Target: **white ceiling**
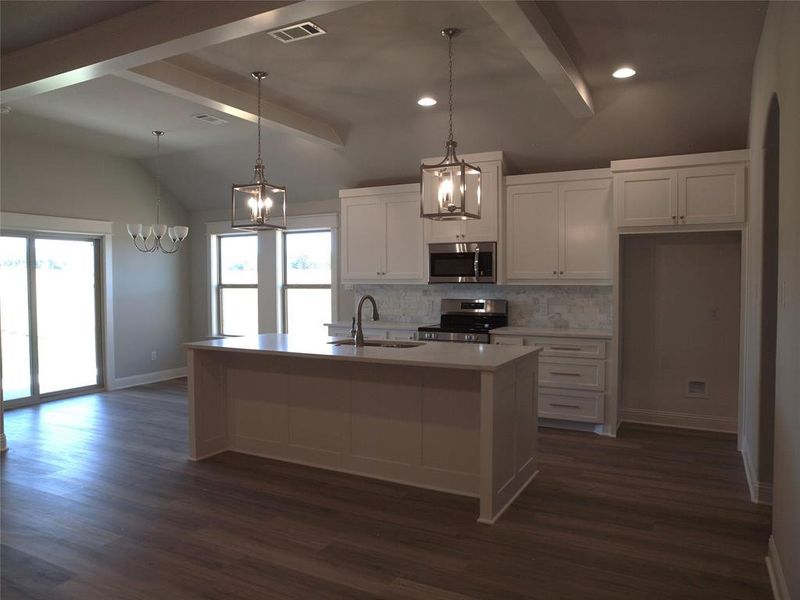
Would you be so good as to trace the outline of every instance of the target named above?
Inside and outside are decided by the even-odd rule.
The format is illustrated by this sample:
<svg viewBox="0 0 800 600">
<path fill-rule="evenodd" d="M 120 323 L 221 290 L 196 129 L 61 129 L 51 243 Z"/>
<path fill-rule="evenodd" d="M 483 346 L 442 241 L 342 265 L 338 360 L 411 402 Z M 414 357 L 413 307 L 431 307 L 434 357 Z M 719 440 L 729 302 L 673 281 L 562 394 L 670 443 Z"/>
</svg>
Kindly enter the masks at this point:
<svg viewBox="0 0 800 600">
<path fill-rule="evenodd" d="M 589 119 L 574 119 L 477 1 L 446 2 L 370 2 L 313 19 L 329 34 L 285 45 L 262 33 L 168 59 L 174 63 L 251 94 L 255 86 L 247 72 L 266 69 L 265 97 L 333 124 L 346 140 L 343 148 L 332 148 L 288 134 L 265 130 L 265 156 L 269 178 L 289 187 L 290 201 L 333 199 L 341 187 L 415 181 L 420 158 L 440 154 L 446 134 L 446 45 L 438 30 L 445 26 L 461 26 L 465 33 L 456 40 L 456 138 L 463 153 L 505 149 L 513 173 L 607 166 L 610 159 L 732 149 L 746 146 L 751 71 L 766 4 L 758 2 L 545 2 L 539 3 L 589 85 L 597 114 Z M 249 180 L 254 157 L 255 126 L 112 75 L 11 103 L 12 113 L 2 117 L 3 134 L 38 135 L 140 159 L 153 171 L 151 129 L 166 130 L 163 170 L 166 186 L 191 209 L 224 206 L 230 183 Z M 632 62 L 640 72 L 633 80 L 614 81 L 609 73 L 622 62 Z M 214 128 L 191 118 L 197 112 L 210 112 L 230 122 Z M 441 100 L 433 109 L 421 109 L 414 101 L 424 92 Z"/>
</svg>

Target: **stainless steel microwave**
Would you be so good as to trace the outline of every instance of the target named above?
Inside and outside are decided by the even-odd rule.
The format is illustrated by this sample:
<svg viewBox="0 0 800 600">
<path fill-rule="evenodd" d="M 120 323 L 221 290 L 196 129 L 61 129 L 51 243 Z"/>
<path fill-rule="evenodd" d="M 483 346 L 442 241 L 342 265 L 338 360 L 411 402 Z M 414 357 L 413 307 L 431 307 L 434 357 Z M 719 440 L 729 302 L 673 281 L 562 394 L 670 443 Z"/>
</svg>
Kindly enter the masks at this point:
<svg viewBox="0 0 800 600">
<path fill-rule="evenodd" d="M 496 283 L 496 242 L 463 242 L 457 243 L 429 244 L 429 283 Z"/>
</svg>

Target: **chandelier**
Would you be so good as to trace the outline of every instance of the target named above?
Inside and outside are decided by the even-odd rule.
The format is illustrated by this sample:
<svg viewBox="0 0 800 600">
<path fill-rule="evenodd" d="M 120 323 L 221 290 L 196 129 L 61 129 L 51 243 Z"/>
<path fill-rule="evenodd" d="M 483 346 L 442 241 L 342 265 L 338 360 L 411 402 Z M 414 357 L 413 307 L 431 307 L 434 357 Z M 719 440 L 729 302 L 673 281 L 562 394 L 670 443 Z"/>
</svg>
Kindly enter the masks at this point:
<svg viewBox="0 0 800 600">
<path fill-rule="evenodd" d="M 287 228 L 286 213 L 286 188 L 268 182 L 264 174 L 264 166 L 261 154 L 261 82 L 268 74 L 260 70 L 250 74 L 258 81 L 257 112 L 257 129 L 258 133 L 257 154 L 254 170 L 254 176 L 251 182 L 247 184 L 232 184 L 231 225 L 234 229 L 250 231 L 269 230 L 283 230 Z"/>
<path fill-rule="evenodd" d="M 446 143 L 446 154 L 443 160 L 436 164 L 421 166 L 421 216 L 428 219 L 444 221 L 453 220 L 480 219 L 481 213 L 481 168 L 468 164 L 457 157 L 453 129 L 453 38 L 460 33 L 460 29 L 448 28 L 441 31 L 442 35 L 448 39 L 449 79 L 449 134 Z"/>
<path fill-rule="evenodd" d="M 132 239 L 137 250 L 146 253 L 152 253 L 159 249 L 162 253 L 171 254 L 177 252 L 188 235 L 189 228 L 185 226 L 168 226 L 160 223 L 161 186 L 160 181 L 161 176 L 160 167 L 160 138 L 164 135 L 164 131 L 152 131 L 156 138 L 157 167 L 156 188 L 156 219 L 154 224 L 145 227 L 141 224 L 127 224 L 127 230 Z"/>
</svg>

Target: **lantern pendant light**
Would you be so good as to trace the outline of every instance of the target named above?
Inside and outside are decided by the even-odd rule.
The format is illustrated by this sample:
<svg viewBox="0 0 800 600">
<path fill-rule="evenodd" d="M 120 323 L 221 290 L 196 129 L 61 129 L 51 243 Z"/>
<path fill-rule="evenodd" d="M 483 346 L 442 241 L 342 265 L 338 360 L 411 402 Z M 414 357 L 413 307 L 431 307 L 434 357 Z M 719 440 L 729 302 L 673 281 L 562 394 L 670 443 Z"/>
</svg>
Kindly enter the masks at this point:
<svg viewBox="0 0 800 600">
<path fill-rule="evenodd" d="M 471 165 L 458 158 L 456 152 L 457 145 L 453 135 L 453 40 L 461 31 L 452 27 L 441 31 L 448 41 L 449 75 L 449 133 L 446 145 L 446 155 L 440 163 L 421 166 L 421 217 L 441 221 L 452 220 L 481 219 L 481 171 L 479 167 Z"/>
<path fill-rule="evenodd" d="M 286 188 L 267 182 L 264 173 L 264 166 L 261 154 L 261 82 L 268 74 L 262 71 L 257 71 L 250 74 L 258 81 L 258 97 L 257 119 L 258 139 L 257 148 L 258 152 L 255 164 L 253 180 L 247 184 L 233 184 L 232 189 L 232 202 L 231 225 L 234 229 L 250 231 L 271 230 L 285 230 L 287 226 L 286 215 Z"/>
<path fill-rule="evenodd" d="M 158 250 L 166 254 L 172 254 L 177 252 L 188 235 L 190 229 L 186 226 L 168 226 L 160 223 L 161 186 L 160 149 L 160 139 L 166 133 L 156 130 L 151 133 L 156 136 L 157 173 L 156 178 L 156 216 L 155 223 L 145 227 L 141 224 L 127 224 L 127 230 L 137 250 L 144 253 L 151 253 Z M 169 243 L 165 240 L 169 237 Z"/>
</svg>

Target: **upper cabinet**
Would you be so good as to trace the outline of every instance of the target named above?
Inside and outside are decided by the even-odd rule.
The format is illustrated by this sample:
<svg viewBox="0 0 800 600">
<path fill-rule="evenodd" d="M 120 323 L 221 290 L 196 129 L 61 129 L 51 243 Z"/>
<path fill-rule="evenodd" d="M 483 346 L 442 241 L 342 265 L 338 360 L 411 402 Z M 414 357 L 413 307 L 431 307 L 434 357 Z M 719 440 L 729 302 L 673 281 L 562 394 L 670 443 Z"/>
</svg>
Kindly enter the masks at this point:
<svg viewBox="0 0 800 600">
<path fill-rule="evenodd" d="M 499 242 L 500 202 L 502 195 L 502 152 L 489 152 L 487 153 L 461 156 L 462 160 L 481 168 L 481 218 L 451 221 L 441 221 L 425 220 L 425 242 L 430 243 L 482 242 Z M 441 159 L 424 159 L 425 164 L 436 162 Z"/>
<path fill-rule="evenodd" d="M 637 227 L 728 224 L 745 222 L 747 152 L 743 150 L 702 154 L 616 161 L 611 162 L 614 175 L 614 199 L 617 227 Z"/>
<path fill-rule="evenodd" d="M 340 190 L 341 208 L 341 282 L 384 283 L 397 282 L 414 283 L 423 281 L 423 225 L 420 214 L 419 184 Z"/>
<path fill-rule="evenodd" d="M 551 280 L 566 282 L 610 280 L 611 204 L 611 176 L 609 170 L 596 170 L 507 177 L 506 204 L 506 278 L 511 282 L 544 282 Z"/>
</svg>

